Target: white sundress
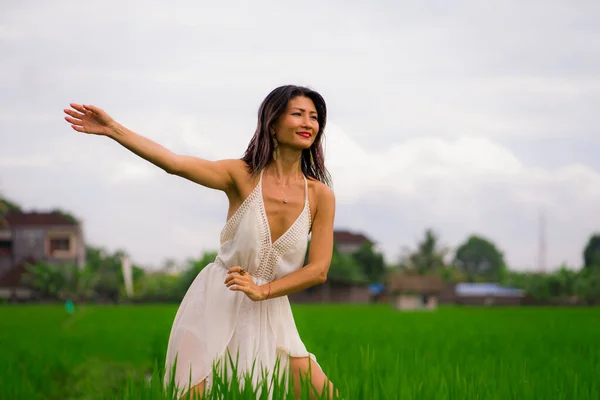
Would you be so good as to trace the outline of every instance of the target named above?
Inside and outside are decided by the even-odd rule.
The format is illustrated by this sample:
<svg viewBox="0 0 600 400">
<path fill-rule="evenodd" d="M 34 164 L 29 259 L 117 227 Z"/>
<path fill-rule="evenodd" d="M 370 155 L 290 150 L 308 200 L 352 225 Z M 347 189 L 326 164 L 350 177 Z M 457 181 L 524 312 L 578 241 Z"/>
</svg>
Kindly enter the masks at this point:
<svg viewBox="0 0 600 400">
<path fill-rule="evenodd" d="M 253 302 L 242 291 L 231 291 L 224 283 L 228 267 L 241 266 L 247 270 L 257 285 L 279 279 L 301 268 L 305 258 L 311 221 L 307 182 L 305 177 L 305 195 L 304 208 L 295 221 L 283 235 L 273 242 L 263 200 L 261 171 L 258 184 L 234 214 L 227 221 L 220 235 L 220 249 L 214 262 L 206 266 L 197 276 L 186 293 L 177 311 L 169 337 L 165 368 L 165 385 L 171 375 L 171 370 L 175 366 L 175 383 L 179 389 L 185 392 L 205 379 L 206 389 L 211 388 L 213 363 L 218 360 L 228 365 L 227 349 L 236 362 L 239 379 L 251 371 L 255 362 L 253 381 L 255 385 L 263 378 L 261 369 L 266 369 L 271 380 L 276 361 L 279 357 L 279 378 L 289 370 L 288 357 L 309 357 L 316 363 L 316 357 L 308 352 L 298 333 L 287 296 Z M 173 365 L 177 355 L 177 366 Z"/>
</svg>

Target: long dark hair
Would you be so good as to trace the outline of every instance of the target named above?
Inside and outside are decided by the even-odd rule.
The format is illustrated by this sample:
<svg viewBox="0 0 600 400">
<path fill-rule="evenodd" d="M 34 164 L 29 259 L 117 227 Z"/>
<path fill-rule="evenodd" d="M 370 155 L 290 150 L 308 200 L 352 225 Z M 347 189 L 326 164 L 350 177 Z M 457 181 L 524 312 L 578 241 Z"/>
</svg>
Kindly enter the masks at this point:
<svg viewBox="0 0 600 400">
<path fill-rule="evenodd" d="M 290 85 L 286 85 L 274 89 L 263 101 L 258 112 L 258 121 L 256 130 L 246 150 L 242 159 L 248 166 L 250 173 L 254 175 L 260 172 L 273 161 L 274 146 L 272 141 L 270 132 L 273 125 L 286 109 L 289 101 L 298 96 L 304 96 L 312 100 L 316 108 L 318 116 L 319 130 L 315 139 L 310 148 L 302 151 L 301 160 L 301 168 L 304 175 L 313 178 L 331 186 L 331 177 L 324 164 L 324 153 L 322 145 L 323 132 L 326 124 L 327 112 L 325 101 L 321 95 L 315 91 L 305 87 Z M 311 163 L 311 154 L 314 161 Z"/>
</svg>

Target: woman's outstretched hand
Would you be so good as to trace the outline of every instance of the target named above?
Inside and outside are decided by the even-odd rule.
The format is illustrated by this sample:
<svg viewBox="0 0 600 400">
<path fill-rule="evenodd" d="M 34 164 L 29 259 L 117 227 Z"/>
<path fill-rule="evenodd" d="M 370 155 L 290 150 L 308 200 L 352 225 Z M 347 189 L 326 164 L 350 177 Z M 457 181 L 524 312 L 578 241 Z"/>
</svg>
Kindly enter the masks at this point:
<svg viewBox="0 0 600 400">
<path fill-rule="evenodd" d="M 262 288 L 254 283 L 249 273 L 239 266 L 229 268 L 225 281 L 225 285 L 232 291 L 241 291 L 245 293 L 247 297 L 254 301 L 260 301 L 266 299 L 266 294 Z"/>
<path fill-rule="evenodd" d="M 116 123 L 106 112 L 99 108 L 91 105 L 82 105 L 71 103 L 70 105 L 73 109 L 65 109 L 64 111 L 67 115 L 64 119 L 71 124 L 72 128 L 77 131 L 92 134 L 109 136 L 114 128 Z"/>
</svg>

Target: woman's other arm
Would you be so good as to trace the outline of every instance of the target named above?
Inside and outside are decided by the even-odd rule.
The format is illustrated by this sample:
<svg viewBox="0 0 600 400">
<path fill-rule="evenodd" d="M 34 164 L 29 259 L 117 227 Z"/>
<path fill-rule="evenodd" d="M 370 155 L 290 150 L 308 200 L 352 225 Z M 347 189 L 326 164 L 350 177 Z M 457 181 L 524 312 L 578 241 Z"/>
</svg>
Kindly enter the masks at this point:
<svg viewBox="0 0 600 400">
<path fill-rule="evenodd" d="M 325 282 L 326 280 L 333 252 L 333 232 L 335 212 L 335 197 L 330 188 L 323 184 L 319 184 L 314 221 L 312 227 L 312 236 L 307 265 L 300 269 L 282 278 L 260 286 L 255 285 L 251 278 L 247 275 L 232 274 L 236 272 L 240 272 L 242 268 L 239 266 L 231 267 L 224 283 L 232 290 L 245 292 L 247 296 L 253 300 L 258 301 L 291 294 Z"/>
</svg>

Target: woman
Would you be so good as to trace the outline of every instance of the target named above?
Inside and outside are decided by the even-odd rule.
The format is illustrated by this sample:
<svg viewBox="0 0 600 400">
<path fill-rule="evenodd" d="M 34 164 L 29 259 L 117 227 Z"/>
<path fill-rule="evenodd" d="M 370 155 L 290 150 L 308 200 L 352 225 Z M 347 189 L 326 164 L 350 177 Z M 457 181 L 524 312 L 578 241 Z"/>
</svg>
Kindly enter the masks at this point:
<svg viewBox="0 0 600 400">
<path fill-rule="evenodd" d="M 333 388 L 312 354 L 307 351 L 297 332 L 287 295 L 325 282 L 333 250 L 333 229 L 335 201 L 324 164 L 324 155 L 321 143 L 326 120 L 326 104 L 320 94 L 307 88 L 289 85 L 276 88 L 266 97 L 259 109 L 257 128 L 242 159 L 212 161 L 176 154 L 116 122 L 104 111 L 94 106 L 71 104 L 72 109 L 65 109 L 66 119 L 76 131 L 107 136 L 133 152 L 171 174 L 177 175 L 209 188 L 224 191 L 229 201 L 227 220 L 220 236 L 220 248 L 217 258 L 199 273 L 185 295 L 175 317 L 168 344 L 165 380 L 174 372 L 176 385 L 185 392 L 200 393 L 211 385 L 213 362 L 226 368 L 229 354 L 236 364 L 240 377 L 254 369 L 253 382 L 257 383 L 264 376 L 259 372 L 267 370 L 267 380 L 274 377 L 277 364 L 281 373 L 289 371 L 294 379 L 294 391 L 299 396 L 299 376 L 309 374 L 312 383 L 320 393 L 325 387 L 333 394 Z M 303 267 L 310 232 L 312 236 L 307 265 Z"/>
</svg>

